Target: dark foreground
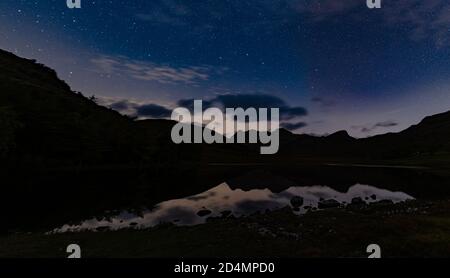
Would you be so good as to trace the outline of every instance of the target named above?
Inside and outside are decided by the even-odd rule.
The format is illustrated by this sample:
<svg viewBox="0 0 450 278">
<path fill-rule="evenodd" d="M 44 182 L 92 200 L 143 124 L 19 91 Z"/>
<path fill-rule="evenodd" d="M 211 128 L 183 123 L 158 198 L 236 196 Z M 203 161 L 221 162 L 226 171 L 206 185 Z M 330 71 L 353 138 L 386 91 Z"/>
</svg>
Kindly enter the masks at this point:
<svg viewBox="0 0 450 278">
<path fill-rule="evenodd" d="M 450 200 L 429 202 L 414 201 L 398 204 L 379 204 L 330 209 L 308 213 L 300 217 L 293 215 L 288 208 L 264 214 L 237 219 L 232 218 L 212 219 L 206 224 L 189 227 L 178 227 L 171 225 L 165 225 L 145 230 L 131 230 L 92 232 L 46 235 L 42 233 L 1 235 L 0 240 L 0 257 L 67 257 L 66 246 L 74 242 L 81 246 L 83 257 L 241 257 L 367 257 L 366 249 L 369 244 L 375 243 L 381 246 L 382 257 L 450 257 Z"/>
</svg>

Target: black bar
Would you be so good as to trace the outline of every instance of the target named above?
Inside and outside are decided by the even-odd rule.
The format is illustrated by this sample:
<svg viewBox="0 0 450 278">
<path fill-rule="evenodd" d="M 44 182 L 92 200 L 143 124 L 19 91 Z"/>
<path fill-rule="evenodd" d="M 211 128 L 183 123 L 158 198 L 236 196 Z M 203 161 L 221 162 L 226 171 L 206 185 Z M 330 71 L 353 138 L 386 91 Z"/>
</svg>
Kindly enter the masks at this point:
<svg viewBox="0 0 450 278">
<path fill-rule="evenodd" d="M 137 275 L 141 277 L 161 277 L 161 275 L 173 275 L 177 276 L 194 275 L 200 277 L 205 277 L 217 275 L 224 276 L 240 274 L 245 275 L 271 275 L 285 277 L 317 277 L 322 275 L 343 276 L 350 277 L 354 276 L 361 277 L 380 277 L 396 275 L 403 277 L 410 274 L 418 275 L 423 274 L 426 278 L 432 273 L 445 272 L 449 261 L 444 259 L 225 259 L 209 259 L 205 258 L 193 259 L 171 258 L 169 259 L 6 259 L 0 260 L 0 277 L 10 277 L 1 274 L 11 275 L 22 274 L 54 275 L 59 277 L 74 276 L 82 277 L 93 274 L 102 277 L 106 275 L 130 277 Z M 260 272 L 261 268 L 249 271 L 240 267 L 240 270 L 227 271 L 219 272 L 220 263 L 232 265 L 273 264 L 275 270 Z M 208 270 L 204 276 L 201 272 L 175 272 L 175 267 L 182 264 L 187 265 L 208 265 Z"/>
</svg>

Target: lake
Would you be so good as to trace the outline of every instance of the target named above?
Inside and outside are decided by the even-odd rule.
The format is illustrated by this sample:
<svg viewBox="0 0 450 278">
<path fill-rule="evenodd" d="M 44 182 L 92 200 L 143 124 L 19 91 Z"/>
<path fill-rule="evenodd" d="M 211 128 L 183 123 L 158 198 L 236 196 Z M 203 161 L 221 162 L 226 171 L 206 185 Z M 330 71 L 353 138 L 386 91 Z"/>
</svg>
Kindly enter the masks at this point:
<svg viewBox="0 0 450 278">
<path fill-rule="evenodd" d="M 404 192 L 388 190 L 369 185 L 359 184 L 352 185 L 345 191 L 339 191 L 327 186 L 292 186 L 280 192 L 273 192 L 269 188 L 245 190 L 238 188 L 233 189 L 225 182 L 202 193 L 178 199 L 168 200 L 160 203 L 150 210 L 145 210 L 140 213 L 135 213 L 125 210 L 115 215 L 95 218 L 84 221 L 78 225 L 64 225 L 53 232 L 73 232 L 91 230 L 101 230 L 105 229 L 114 230 L 129 228 L 148 228 L 164 223 L 172 223 L 178 225 L 195 225 L 205 223 L 209 217 L 240 217 L 283 208 L 288 206 L 292 208 L 292 212 L 300 215 L 310 211 L 331 207 L 344 206 L 348 204 L 359 205 L 389 201 L 396 203 L 414 199 L 414 197 Z"/>
</svg>

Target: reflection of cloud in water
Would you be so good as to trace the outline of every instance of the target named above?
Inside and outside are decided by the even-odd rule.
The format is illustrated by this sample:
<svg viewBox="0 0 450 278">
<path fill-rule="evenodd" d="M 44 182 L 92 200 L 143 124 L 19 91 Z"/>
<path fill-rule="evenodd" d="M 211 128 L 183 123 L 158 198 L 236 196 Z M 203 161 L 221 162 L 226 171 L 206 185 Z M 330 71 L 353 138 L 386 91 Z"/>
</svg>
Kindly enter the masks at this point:
<svg viewBox="0 0 450 278">
<path fill-rule="evenodd" d="M 204 223 L 207 217 L 201 217 L 197 215 L 198 211 L 206 209 L 212 212 L 207 216 L 220 216 L 222 211 L 230 211 L 237 217 L 254 213 L 290 206 L 290 199 L 295 196 L 301 196 L 304 200 L 303 206 L 317 207 L 320 199 L 334 199 L 340 202 L 350 203 L 353 198 L 360 197 L 368 202 L 374 202 L 380 200 L 389 200 L 399 202 L 414 198 L 402 192 L 394 192 L 366 185 L 357 184 L 349 188 L 347 192 L 339 192 L 329 187 L 323 186 L 299 187 L 291 187 L 281 193 L 274 193 L 267 189 L 257 189 L 246 191 L 239 189 L 232 190 L 227 184 L 223 183 L 203 193 L 185 198 L 166 201 L 159 204 L 152 210 L 145 211 L 139 216 L 125 211 L 114 217 L 88 220 L 74 226 L 65 225 L 55 232 L 90 230 L 106 226 L 112 229 L 119 229 L 133 227 L 138 228 L 151 227 L 161 223 L 173 222 L 179 225 L 192 225 Z M 302 207 L 297 213 L 303 214 L 306 210 Z M 370 198 L 376 195 L 376 199 Z"/>
<path fill-rule="evenodd" d="M 165 209 L 165 214 L 157 218 L 152 222 L 156 223 L 160 223 L 171 222 L 175 220 L 179 220 L 176 222 L 181 222 L 187 225 L 191 224 L 196 224 L 197 220 L 196 213 L 197 212 L 190 209 L 183 207 L 173 207 L 166 210 Z"/>
<path fill-rule="evenodd" d="M 202 195 L 200 196 L 195 196 L 187 197 L 186 199 L 194 201 L 198 201 L 201 200 L 209 198 L 207 197 L 209 196 Z"/>
<path fill-rule="evenodd" d="M 267 200 L 244 200 L 235 204 L 234 210 L 245 212 L 249 213 L 259 211 L 264 211 L 268 209 L 271 210 L 278 208 L 281 208 L 279 202 Z"/>
</svg>

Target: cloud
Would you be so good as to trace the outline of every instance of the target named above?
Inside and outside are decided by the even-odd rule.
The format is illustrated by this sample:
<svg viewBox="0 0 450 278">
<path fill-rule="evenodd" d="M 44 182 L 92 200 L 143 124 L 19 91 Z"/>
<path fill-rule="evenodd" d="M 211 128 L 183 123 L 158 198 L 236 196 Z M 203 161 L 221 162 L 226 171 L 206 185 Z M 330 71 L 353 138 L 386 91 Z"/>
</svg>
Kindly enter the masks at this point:
<svg viewBox="0 0 450 278">
<path fill-rule="evenodd" d="M 290 107 L 286 106 L 280 108 L 280 115 L 282 119 L 290 119 L 303 116 L 306 116 L 308 113 L 306 109 L 307 108 L 299 107 Z"/>
<path fill-rule="evenodd" d="M 308 125 L 307 124 L 303 122 L 299 122 L 293 123 L 285 122 L 280 125 L 281 127 L 291 131 L 293 131 L 304 127 Z"/>
<path fill-rule="evenodd" d="M 293 131 L 308 126 L 303 122 L 286 122 L 286 121 L 307 115 L 307 109 L 298 106 L 294 107 L 289 106 L 281 99 L 272 95 L 260 94 L 247 94 L 239 95 L 229 94 L 227 95 L 220 95 L 208 100 L 202 101 L 203 109 L 214 107 L 222 109 L 227 108 L 235 108 L 240 107 L 244 109 L 252 108 L 280 108 L 280 118 L 281 122 L 280 127 Z M 98 97 L 99 104 L 106 106 L 123 114 L 142 119 L 166 119 L 171 117 L 173 111 L 171 107 L 161 105 L 149 102 L 103 97 Z M 194 99 L 182 99 L 177 102 L 177 106 L 187 108 L 193 112 Z"/>
<path fill-rule="evenodd" d="M 383 128 L 393 127 L 398 125 L 398 123 L 391 121 L 387 121 L 383 122 L 380 122 L 375 124 L 374 127 L 385 127 Z"/>
<path fill-rule="evenodd" d="M 126 100 L 122 100 L 120 101 L 114 102 L 108 105 L 111 108 L 118 111 L 128 110 L 130 107 L 130 103 Z"/>
<path fill-rule="evenodd" d="M 280 108 L 280 120 L 285 121 L 305 116 L 309 113 L 304 107 L 298 106 L 288 106 L 285 101 L 278 97 L 266 94 L 227 94 L 225 95 L 219 95 L 207 100 L 202 100 L 203 110 L 212 107 L 216 107 L 223 110 L 226 108 L 237 108 L 239 107 L 244 109 L 253 108 L 257 109 L 262 108 L 268 108 L 266 109 L 276 108 Z M 120 113 L 141 118 L 166 118 L 171 117 L 172 109 L 158 104 L 147 102 L 109 98 L 100 98 L 99 103 L 103 105 L 111 108 L 120 112 Z M 184 107 L 192 111 L 194 110 L 194 99 L 182 99 L 176 102 L 178 107 Z"/>
<path fill-rule="evenodd" d="M 106 106 L 119 112 L 122 114 L 140 118 L 141 119 L 152 118 L 156 119 L 163 118 L 170 118 L 172 111 L 171 109 L 161 105 L 147 102 L 131 100 L 110 98 L 104 97 L 99 97 L 99 104 Z"/>
<path fill-rule="evenodd" d="M 320 97 L 314 97 L 310 100 L 314 103 L 316 103 L 324 107 L 331 107 L 336 105 L 336 102 L 333 100 L 327 99 Z"/>
<path fill-rule="evenodd" d="M 449 30 L 450 20 L 450 2 L 447 0 L 397 0 L 393 1 L 382 1 L 382 9 L 375 15 L 380 17 L 380 21 L 392 28 L 401 28 L 405 30 L 409 30 L 411 40 L 418 41 L 428 39 L 434 40 L 435 44 L 440 47 L 450 45 L 450 34 Z M 315 22 L 323 21 L 346 15 L 353 13 L 355 20 L 366 21 L 367 17 L 363 13 L 374 12 L 367 9 L 365 0 L 348 0 L 344 1 L 328 0 L 305 1 L 297 0 L 287 0 L 290 7 L 298 13 L 307 16 Z"/>
<path fill-rule="evenodd" d="M 292 107 L 286 104 L 282 99 L 275 96 L 264 94 L 226 94 L 224 95 L 220 95 L 208 100 L 203 100 L 203 110 L 210 107 L 227 108 L 236 108 L 240 107 L 244 109 L 253 108 L 259 109 L 260 108 L 280 108 L 280 119 L 286 120 L 304 116 L 308 114 L 307 110 L 305 108 L 298 106 Z M 177 105 L 183 107 L 193 110 L 193 105 L 194 99 L 183 99 L 178 101 Z"/>
<path fill-rule="evenodd" d="M 137 102 L 130 100 L 118 98 L 110 97 L 106 97 L 98 96 L 97 98 L 96 96 L 97 102 L 98 104 L 112 109 L 124 115 L 135 116 L 136 116 L 136 112 L 135 107 L 139 105 L 139 102 Z"/>
<path fill-rule="evenodd" d="M 138 117 L 162 118 L 167 118 L 171 116 L 172 112 L 172 110 L 168 109 L 165 107 L 155 104 L 144 104 L 146 105 L 137 106 L 136 109 L 136 113 Z"/>
<path fill-rule="evenodd" d="M 184 3 L 179 1 L 169 0 L 163 0 L 157 1 L 153 0 L 154 2 L 149 12 L 141 13 L 136 14 L 136 18 L 142 21 L 149 22 L 155 24 L 166 24 L 174 26 L 183 26 L 187 25 L 186 16 L 192 16 L 192 11 L 190 7 Z"/>
<path fill-rule="evenodd" d="M 449 30 L 450 22 L 450 2 L 446 0 L 429 0 L 425 1 L 419 0 L 398 0 L 386 2 L 382 10 L 384 13 L 385 19 L 388 24 L 395 26 L 409 26 L 411 29 L 411 39 L 418 41 L 429 38 L 433 39 L 436 45 L 440 47 L 450 45 L 450 34 Z"/>
<path fill-rule="evenodd" d="M 157 9 L 153 9 L 151 13 L 139 13 L 135 15 L 138 20 L 154 24 L 155 25 L 168 25 L 177 27 L 181 27 L 188 26 L 188 22 L 187 17 L 190 13 L 186 8 L 184 11 L 182 6 L 178 6 L 178 10 L 171 11 L 171 10 L 162 11 Z"/>
<path fill-rule="evenodd" d="M 448 31 L 450 20 L 450 2 L 446 0 L 402 0 L 382 1 L 382 9 L 375 11 L 367 9 L 366 0 L 254 0 L 242 1 L 238 0 L 222 1 L 221 5 L 213 1 L 201 1 L 161 0 L 152 0 L 149 12 L 142 12 L 135 15 L 137 19 L 151 24 L 185 28 L 187 34 L 194 30 L 210 31 L 221 27 L 226 22 L 235 22 L 239 19 L 245 19 L 246 23 L 240 31 L 248 32 L 248 28 L 262 26 L 268 29 L 278 29 L 288 23 L 296 23 L 300 16 L 311 22 L 316 23 L 335 19 L 342 16 L 350 16 L 362 24 L 367 23 L 369 13 L 377 17 L 378 23 L 384 23 L 391 27 L 410 30 L 411 39 L 418 40 L 429 38 L 433 39 L 437 45 L 442 46 L 450 44 L 450 35 Z"/>
<path fill-rule="evenodd" d="M 227 108 L 241 107 L 245 109 L 252 107 L 257 109 L 260 108 L 280 108 L 286 106 L 283 100 L 275 96 L 264 94 L 227 94 L 223 95 L 219 95 L 210 102 L 216 102 L 221 104 Z"/>
<path fill-rule="evenodd" d="M 150 81 L 155 81 L 164 84 L 198 84 L 199 82 L 208 80 L 212 75 L 221 74 L 228 69 L 224 68 L 221 68 L 209 66 L 192 66 L 176 67 L 144 61 L 135 60 L 122 56 L 115 57 L 107 56 L 101 56 L 91 60 L 92 63 L 96 66 L 96 70 L 100 73 L 110 75 L 114 74 L 139 80 Z"/>
<path fill-rule="evenodd" d="M 368 126 L 354 126 L 351 128 L 358 129 L 364 133 L 368 133 L 374 131 L 375 129 L 382 128 L 390 128 L 395 127 L 399 125 L 397 122 L 391 121 L 385 121 L 383 122 L 379 122 L 375 124 Z"/>
<path fill-rule="evenodd" d="M 186 22 L 183 20 L 174 15 L 160 13 L 152 12 L 154 13 L 144 14 L 138 14 L 137 13 L 136 18 L 142 21 L 150 22 L 154 24 L 167 24 L 175 26 L 185 26 Z"/>
<path fill-rule="evenodd" d="M 151 24 L 155 27 L 161 27 L 183 28 L 187 31 L 182 34 L 193 34 L 217 31 L 223 30 L 223 26 L 233 24 L 233 25 L 240 20 L 246 22 L 233 32 L 242 32 L 248 35 L 250 29 L 257 28 L 266 32 L 272 33 L 277 31 L 286 24 L 293 23 L 297 24 L 299 14 L 317 21 L 346 12 L 358 6 L 362 8 L 366 8 L 365 0 L 259 0 L 200 1 L 164 0 L 152 0 L 148 11 L 135 14 L 136 19 Z"/>
<path fill-rule="evenodd" d="M 303 14 L 307 14 L 313 16 L 313 19 L 317 21 L 323 20 L 332 16 L 346 13 L 357 7 L 363 8 L 367 8 L 365 0 L 347 0 L 343 1 L 331 0 L 317 0 L 313 1 L 293 0 L 288 0 L 289 6 L 294 10 L 299 13 Z"/>
</svg>

